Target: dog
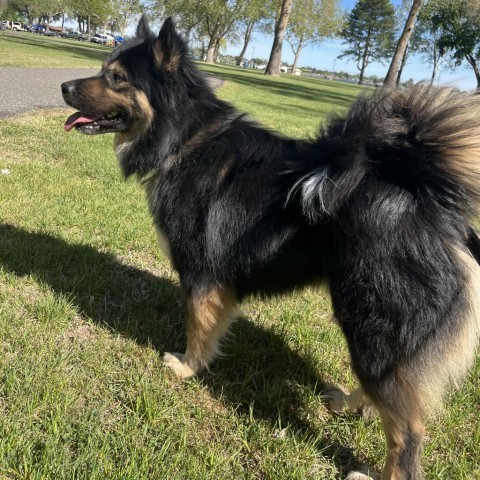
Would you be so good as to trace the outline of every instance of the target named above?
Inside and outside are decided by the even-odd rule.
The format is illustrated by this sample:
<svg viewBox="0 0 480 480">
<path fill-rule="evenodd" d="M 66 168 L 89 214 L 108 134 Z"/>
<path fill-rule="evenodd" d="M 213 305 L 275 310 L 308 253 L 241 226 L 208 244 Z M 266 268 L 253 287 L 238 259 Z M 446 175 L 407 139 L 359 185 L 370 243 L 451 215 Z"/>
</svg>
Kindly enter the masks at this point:
<svg viewBox="0 0 480 480">
<path fill-rule="evenodd" d="M 261 127 L 218 98 L 192 60 L 171 19 L 165 21 L 157 37 L 142 16 L 135 37 L 113 50 L 97 76 L 62 83 L 62 93 L 67 104 L 80 111 L 68 117 L 64 128 L 88 134 L 114 133 L 114 147 L 125 178 L 135 174 L 144 186 L 160 245 L 179 274 L 185 309 L 187 341 L 185 353 L 165 353 L 164 361 L 178 377 L 187 378 L 208 367 L 220 350 L 221 341 L 237 313 L 237 306 L 245 297 L 281 295 L 309 285 L 328 284 L 335 318 L 347 341 L 353 370 L 359 380 L 360 388 L 340 400 L 353 410 L 372 405 L 380 414 L 388 449 L 382 479 L 422 479 L 421 455 L 426 416 L 439 402 L 448 385 L 457 384 L 472 363 L 480 331 L 480 241 L 473 224 L 478 213 L 480 196 L 480 96 L 471 96 L 452 89 L 418 85 L 408 92 L 385 88 L 359 97 L 344 117 L 332 118 L 313 140 L 304 141 L 287 138 Z"/>
</svg>

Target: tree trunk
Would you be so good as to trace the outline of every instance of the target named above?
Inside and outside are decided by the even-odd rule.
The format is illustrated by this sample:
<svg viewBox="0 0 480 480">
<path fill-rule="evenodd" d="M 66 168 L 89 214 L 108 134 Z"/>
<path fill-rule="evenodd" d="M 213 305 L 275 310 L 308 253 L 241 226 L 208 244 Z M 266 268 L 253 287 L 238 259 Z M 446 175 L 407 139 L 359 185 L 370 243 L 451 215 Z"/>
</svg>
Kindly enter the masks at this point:
<svg viewBox="0 0 480 480">
<path fill-rule="evenodd" d="M 209 64 L 213 64 L 214 62 L 215 48 L 216 42 L 211 40 L 208 45 L 207 50 L 206 56 L 205 63 Z"/>
<path fill-rule="evenodd" d="M 281 67 L 282 58 L 282 49 L 283 41 L 289 18 L 291 11 L 293 0 L 283 0 L 280 15 L 275 25 L 275 29 L 274 40 L 269 60 L 265 74 L 272 76 L 279 76 Z"/>
<path fill-rule="evenodd" d="M 218 63 L 220 50 L 220 43 L 221 39 L 217 39 L 216 43 L 215 41 L 214 54 L 214 63 Z"/>
<path fill-rule="evenodd" d="M 238 58 L 237 65 L 237 67 L 241 65 L 251 39 L 251 37 L 255 23 L 253 20 L 252 20 L 248 22 L 246 30 L 244 37 L 244 43 L 241 51 Z"/>
<path fill-rule="evenodd" d="M 366 67 L 366 65 L 362 64 L 362 66 L 360 70 L 359 79 L 358 83 L 359 85 L 363 85 L 364 76 L 364 72 Z"/>
<path fill-rule="evenodd" d="M 368 57 L 370 45 L 370 30 L 368 33 L 362 58 L 362 62 L 360 66 L 359 66 L 357 61 L 357 67 L 360 71 L 358 84 L 361 85 L 363 84 L 364 74 L 364 72 L 368 64 Z"/>
<path fill-rule="evenodd" d="M 409 13 L 404 29 L 399 40 L 386 77 L 384 81 L 384 85 L 393 87 L 397 77 L 401 62 L 410 39 L 418 13 L 424 0 L 413 0 L 412 6 Z"/>
<path fill-rule="evenodd" d="M 433 49 L 433 65 L 431 78 L 430 83 L 432 86 L 435 80 L 438 68 L 438 63 L 439 65 L 438 58 L 436 45 L 434 42 Z"/>
<path fill-rule="evenodd" d="M 294 61 L 291 69 L 291 73 L 294 74 L 297 67 L 298 62 L 303 45 L 303 39 L 301 39 L 298 45 L 297 49 L 294 53 Z"/>
<path fill-rule="evenodd" d="M 408 45 L 402 57 L 402 60 L 397 73 L 396 82 L 396 87 L 398 88 L 400 86 L 401 78 L 402 73 L 404 68 L 407 61 L 409 50 Z"/>
<path fill-rule="evenodd" d="M 480 92 L 480 70 L 475 59 L 472 55 L 466 55 L 465 59 L 469 62 L 472 67 L 474 71 L 477 82 L 476 93 L 479 94 Z"/>
<path fill-rule="evenodd" d="M 214 63 L 215 55 L 215 50 L 217 45 L 220 41 L 222 37 L 220 31 L 220 26 L 218 20 L 213 28 L 208 28 L 209 32 L 209 43 L 207 48 L 207 52 L 206 56 L 205 63 L 212 64 Z"/>
</svg>

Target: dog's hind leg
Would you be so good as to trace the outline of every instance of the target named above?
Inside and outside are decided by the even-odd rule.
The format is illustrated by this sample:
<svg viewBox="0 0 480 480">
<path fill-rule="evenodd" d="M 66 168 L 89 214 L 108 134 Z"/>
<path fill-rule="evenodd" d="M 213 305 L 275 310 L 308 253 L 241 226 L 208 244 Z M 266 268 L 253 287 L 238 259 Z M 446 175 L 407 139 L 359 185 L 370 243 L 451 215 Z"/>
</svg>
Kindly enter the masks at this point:
<svg viewBox="0 0 480 480">
<path fill-rule="evenodd" d="M 223 288 L 216 287 L 200 292 L 185 293 L 185 298 L 187 345 L 185 354 L 175 353 L 165 353 L 164 360 L 169 368 L 180 378 L 189 378 L 208 366 L 215 356 L 220 353 L 220 341 L 227 332 L 231 322 L 235 317 L 237 313 L 235 296 L 231 290 Z"/>
<path fill-rule="evenodd" d="M 385 466 L 382 475 L 382 480 L 419 480 L 423 477 L 421 465 L 421 457 L 425 433 L 424 416 L 421 393 L 413 388 L 406 387 L 404 382 L 395 380 L 388 381 L 388 388 L 378 388 L 383 391 L 379 394 L 375 403 L 380 414 L 387 442 L 387 456 Z"/>
<path fill-rule="evenodd" d="M 421 392 L 411 387 L 410 380 L 405 372 L 396 372 L 387 378 L 367 387 L 368 393 L 380 415 L 387 442 L 387 456 L 385 466 L 381 476 L 381 480 L 419 480 L 423 478 L 421 466 L 421 457 L 425 432 L 424 421 L 424 413 L 422 403 Z M 353 472 L 347 479 L 370 478 L 367 476 L 357 476 Z"/>
</svg>

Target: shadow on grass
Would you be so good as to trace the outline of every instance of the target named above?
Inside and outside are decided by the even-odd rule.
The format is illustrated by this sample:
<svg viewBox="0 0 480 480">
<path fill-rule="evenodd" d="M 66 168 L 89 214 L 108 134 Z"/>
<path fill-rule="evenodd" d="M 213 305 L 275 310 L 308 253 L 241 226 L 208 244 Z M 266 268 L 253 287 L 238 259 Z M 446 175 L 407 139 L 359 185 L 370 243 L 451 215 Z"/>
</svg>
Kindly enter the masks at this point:
<svg viewBox="0 0 480 480">
<path fill-rule="evenodd" d="M 9 225 L 0 225 L 0 266 L 19 277 L 31 275 L 58 294 L 68 297 L 76 308 L 97 323 L 131 338 L 143 345 L 152 346 L 158 350 L 184 350 L 185 341 L 179 288 L 172 282 L 140 269 L 126 265 L 112 254 L 102 253 L 87 245 L 71 244 L 47 234 L 32 232 Z M 253 417 L 267 420 L 272 426 L 280 422 L 283 427 L 287 426 L 302 438 L 315 438 L 315 444 L 322 456 L 331 459 L 343 476 L 346 471 L 359 467 L 359 463 L 349 449 L 326 437 L 309 423 L 308 419 L 301 416 L 305 409 L 301 388 L 306 387 L 319 394 L 324 384 L 309 362 L 290 349 L 281 337 L 242 318 L 233 325 L 232 339 L 226 346 L 226 357 L 213 365 L 212 372 L 201 375 L 202 382 L 217 396 L 221 396 L 242 414 L 249 414 L 250 406 L 254 406 Z"/>
<path fill-rule="evenodd" d="M 12 42 L 12 43 L 25 45 L 43 49 L 46 51 L 60 51 L 75 55 L 79 57 L 94 61 L 98 61 L 99 69 L 101 64 L 101 63 L 106 57 L 110 53 L 111 49 L 102 50 L 94 46 L 85 42 L 80 42 L 76 45 L 58 38 L 46 39 L 40 36 L 32 34 L 32 38 L 20 36 L 11 37 L 7 36 L 2 37 L 2 41 Z"/>
<path fill-rule="evenodd" d="M 273 78 L 262 75 L 256 75 L 240 71 L 234 72 L 219 71 L 214 74 L 224 80 L 228 80 L 246 86 L 266 89 L 269 94 L 274 94 L 289 97 L 301 98 L 307 101 L 323 101 L 334 104 L 338 108 L 348 108 L 361 91 L 360 89 L 352 89 L 347 92 L 340 89 L 334 89 L 334 87 L 324 88 L 320 84 L 311 86 L 306 82 L 301 82 L 285 81 L 282 77 L 278 78 Z"/>
</svg>

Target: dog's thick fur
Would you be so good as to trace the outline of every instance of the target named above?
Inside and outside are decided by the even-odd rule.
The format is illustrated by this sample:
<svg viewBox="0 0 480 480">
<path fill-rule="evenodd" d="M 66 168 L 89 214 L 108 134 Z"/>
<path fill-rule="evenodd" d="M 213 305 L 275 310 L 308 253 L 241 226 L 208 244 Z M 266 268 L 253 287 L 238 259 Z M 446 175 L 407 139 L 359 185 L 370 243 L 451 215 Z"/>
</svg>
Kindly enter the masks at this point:
<svg viewBox="0 0 480 480">
<path fill-rule="evenodd" d="M 358 99 L 345 118 L 333 119 L 312 142 L 284 138 L 255 124 L 216 97 L 188 56 L 186 45 L 177 34 L 170 19 L 165 22 L 157 38 L 142 17 L 136 37 L 114 51 L 97 76 L 62 84 L 65 101 L 82 112 L 67 120 L 67 130 L 75 127 L 86 133 L 115 132 L 115 149 L 125 176 L 137 175 L 144 185 L 160 242 L 179 274 L 185 302 L 187 341 L 186 354 L 165 354 L 166 363 L 179 377 L 188 377 L 207 367 L 219 351 L 219 344 L 236 312 L 236 305 L 249 295 L 269 296 L 284 293 L 312 284 L 327 283 L 332 297 L 335 316 L 347 340 L 353 367 L 362 387 L 346 399 L 353 409 L 371 401 L 380 413 L 389 447 L 382 479 L 418 479 L 422 476 L 420 463 L 425 415 L 440 399 L 445 388 L 463 376 L 473 360 L 480 329 L 480 243 L 471 221 L 477 215 L 480 197 L 480 96 L 471 96 L 449 89 L 418 86 L 410 91 L 382 89 Z"/>
</svg>

